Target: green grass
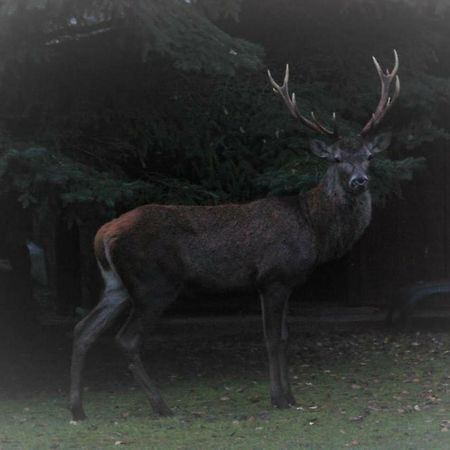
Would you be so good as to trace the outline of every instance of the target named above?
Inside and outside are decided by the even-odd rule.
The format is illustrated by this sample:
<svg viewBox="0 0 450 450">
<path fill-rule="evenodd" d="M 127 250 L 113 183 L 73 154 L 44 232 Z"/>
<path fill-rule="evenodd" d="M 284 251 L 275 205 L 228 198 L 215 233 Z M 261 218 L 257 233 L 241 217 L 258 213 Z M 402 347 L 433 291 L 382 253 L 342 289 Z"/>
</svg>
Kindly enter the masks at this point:
<svg viewBox="0 0 450 450">
<path fill-rule="evenodd" d="M 72 424 L 66 406 L 66 394 L 48 386 L 25 390 L 6 397 L 0 404 L 0 449 L 41 449 L 60 448 L 93 449 L 122 447 L 136 449 L 346 449 L 450 449 L 450 406 L 449 335 L 442 333 L 423 333 L 415 335 L 390 335 L 382 330 L 324 330 L 293 334 L 291 350 L 291 376 L 299 407 L 286 410 L 275 410 L 269 406 L 265 354 L 259 331 L 250 327 L 242 334 L 237 327 L 223 331 L 214 326 L 204 327 L 189 339 L 183 334 L 169 333 L 155 343 L 160 347 L 159 352 L 148 352 L 145 358 L 147 365 L 163 366 L 153 373 L 167 402 L 175 412 L 174 418 L 159 419 L 152 414 L 145 398 L 126 373 L 122 363 L 106 364 L 115 352 L 105 343 L 100 344 L 88 363 L 85 408 L 90 420 Z M 48 380 L 60 375 L 59 369 L 53 374 L 47 363 Z"/>
</svg>

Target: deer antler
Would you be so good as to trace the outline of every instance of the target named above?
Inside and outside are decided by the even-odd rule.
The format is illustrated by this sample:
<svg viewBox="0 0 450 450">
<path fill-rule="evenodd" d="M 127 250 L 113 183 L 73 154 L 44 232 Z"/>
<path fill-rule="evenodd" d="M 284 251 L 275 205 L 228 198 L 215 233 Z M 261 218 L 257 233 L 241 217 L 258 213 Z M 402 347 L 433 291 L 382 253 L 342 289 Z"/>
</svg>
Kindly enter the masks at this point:
<svg viewBox="0 0 450 450">
<path fill-rule="evenodd" d="M 400 91 L 400 80 L 397 74 L 399 67 L 399 59 L 396 50 L 394 49 L 395 64 L 391 72 L 387 69 L 384 74 L 376 58 L 372 57 L 381 82 L 381 90 L 380 99 L 377 107 L 371 118 L 364 127 L 360 133 L 362 135 L 366 134 L 380 123 L 387 112 L 398 98 Z M 395 90 L 392 98 L 389 96 L 390 86 L 395 77 Z"/>
<path fill-rule="evenodd" d="M 311 120 L 301 114 L 297 106 L 295 93 L 289 94 L 288 82 L 289 80 L 289 65 L 287 64 L 283 83 L 281 86 L 275 82 L 268 69 L 268 74 L 270 82 L 273 87 L 274 91 L 280 95 L 292 116 L 309 128 L 319 133 L 330 136 L 336 139 L 338 138 L 338 131 L 336 121 L 336 114 L 333 112 L 333 129 L 329 129 L 320 123 L 313 112 L 311 112 Z"/>
</svg>

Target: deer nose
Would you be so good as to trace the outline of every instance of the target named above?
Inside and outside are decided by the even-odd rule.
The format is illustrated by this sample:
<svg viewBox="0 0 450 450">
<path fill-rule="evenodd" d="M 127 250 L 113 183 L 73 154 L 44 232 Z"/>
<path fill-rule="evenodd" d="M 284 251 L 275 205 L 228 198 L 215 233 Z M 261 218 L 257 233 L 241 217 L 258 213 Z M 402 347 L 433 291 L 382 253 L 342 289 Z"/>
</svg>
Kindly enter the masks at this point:
<svg viewBox="0 0 450 450">
<path fill-rule="evenodd" d="M 359 188 L 364 187 L 367 185 L 368 181 L 368 177 L 366 176 L 358 176 L 351 179 L 350 184 L 352 188 Z"/>
</svg>

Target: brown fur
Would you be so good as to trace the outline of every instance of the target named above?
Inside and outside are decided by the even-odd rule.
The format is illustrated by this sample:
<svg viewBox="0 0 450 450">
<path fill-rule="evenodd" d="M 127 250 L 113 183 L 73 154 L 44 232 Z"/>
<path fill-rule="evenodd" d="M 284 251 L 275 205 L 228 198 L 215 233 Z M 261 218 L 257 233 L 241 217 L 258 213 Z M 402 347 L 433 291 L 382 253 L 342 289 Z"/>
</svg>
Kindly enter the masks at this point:
<svg viewBox="0 0 450 450">
<path fill-rule="evenodd" d="M 285 198 L 272 197 L 245 204 L 231 204 L 214 207 L 145 205 L 125 214 L 103 226 L 96 236 L 96 255 L 101 264 L 105 264 L 105 248 L 100 242 L 109 248 L 113 265 L 127 287 L 128 278 L 148 285 L 149 298 L 132 298 L 132 301 L 152 302 L 151 280 L 158 276 L 168 279 L 179 290 L 193 285 L 209 290 L 227 291 L 244 288 L 258 290 L 266 284 L 274 280 L 282 281 L 292 287 L 304 281 L 305 277 L 317 264 L 342 255 L 348 251 L 370 221 L 370 196 L 367 192 L 357 197 L 340 191 L 337 197 L 335 188 L 330 196 L 328 191 L 335 175 L 332 168 L 320 186 L 304 195 Z"/>
</svg>

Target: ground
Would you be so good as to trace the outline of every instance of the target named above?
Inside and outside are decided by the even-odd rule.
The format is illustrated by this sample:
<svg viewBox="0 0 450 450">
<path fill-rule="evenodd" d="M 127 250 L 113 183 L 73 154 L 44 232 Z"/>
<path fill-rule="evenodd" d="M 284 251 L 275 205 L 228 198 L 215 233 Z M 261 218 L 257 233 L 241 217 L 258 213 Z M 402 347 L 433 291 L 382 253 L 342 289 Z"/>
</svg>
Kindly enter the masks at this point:
<svg viewBox="0 0 450 450">
<path fill-rule="evenodd" d="M 444 328 L 398 333 L 386 329 L 381 322 L 330 321 L 293 319 L 291 325 L 290 365 L 294 391 L 299 406 L 288 410 L 277 410 L 270 407 L 268 400 L 268 370 L 260 323 L 254 316 L 229 319 L 167 320 L 147 339 L 144 360 L 174 413 L 175 417 L 161 419 L 153 415 L 146 400 L 129 375 L 125 362 L 108 336 L 102 338 L 89 355 L 86 371 L 85 408 L 90 420 L 78 423 L 71 422 L 67 406 L 68 371 L 71 341 L 69 327 L 47 326 L 33 342 L 3 346 L 2 379 L 0 386 L 0 449 L 94 449 L 122 447 L 133 449 L 346 449 L 449 449 L 450 429 L 450 335 Z"/>
</svg>

